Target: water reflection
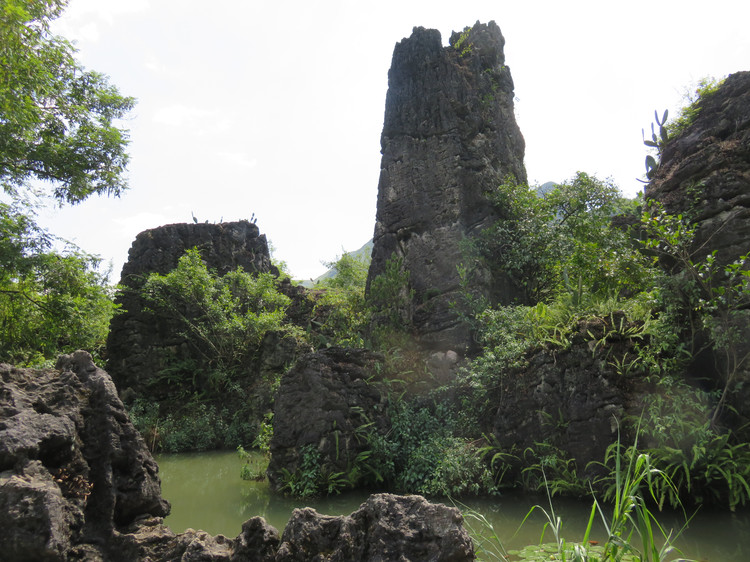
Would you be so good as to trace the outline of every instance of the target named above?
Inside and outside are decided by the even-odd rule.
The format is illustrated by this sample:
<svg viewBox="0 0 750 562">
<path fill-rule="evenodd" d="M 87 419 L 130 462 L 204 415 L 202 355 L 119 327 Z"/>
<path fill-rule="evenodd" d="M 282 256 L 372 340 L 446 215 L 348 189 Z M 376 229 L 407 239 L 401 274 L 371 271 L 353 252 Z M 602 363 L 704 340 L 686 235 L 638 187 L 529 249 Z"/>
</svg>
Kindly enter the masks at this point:
<svg viewBox="0 0 750 562">
<path fill-rule="evenodd" d="M 270 493 L 266 482 L 242 481 L 239 476 L 242 462 L 235 452 L 209 452 L 196 454 L 162 455 L 157 458 L 161 474 L 163 496 L 172 503 L 172 514 L 165 520 L 174 532 L 182 532 L 189 527 L 232 537 L 240 533 L 242 522 L 256 515 L 264 516 L 267 522 L 282 531 L 294 508 L 308 505 L 323 513 L 331 515 L 349 514 L 357 509 L 369 494 L 352 493 L 330 498 L 301 502 Z M 709 562 L 745 562 L 750 559 L 750 511 L 744 510 L 734 514 L 714 509 L 704 509 L 691 521 L 689 529 L 677 543 L 686 557 Z M 514 495 L 507 495 L 497 498 L 465 500 L 465 504 L 483 514 L 492 523 L 507 549 L 539 542 L 542 528 L 546 520 L 541 512 L 534 513 L 519 531 L 518 526 L 535 502 L 546 506 L 546 498 Z M 581 541 L 592 503 L 555 498 L 555 510 L 564 522 L 563 533 L 567 540 Z M 685 520 L 679 513 L 665 513 L 658 518 L 666 529 L 679 530 Z M 606 538 L 600 524 L 590 538 L 603 542 Z M 553 540 L 550 534 L 546 540 Z"/>
</svg>

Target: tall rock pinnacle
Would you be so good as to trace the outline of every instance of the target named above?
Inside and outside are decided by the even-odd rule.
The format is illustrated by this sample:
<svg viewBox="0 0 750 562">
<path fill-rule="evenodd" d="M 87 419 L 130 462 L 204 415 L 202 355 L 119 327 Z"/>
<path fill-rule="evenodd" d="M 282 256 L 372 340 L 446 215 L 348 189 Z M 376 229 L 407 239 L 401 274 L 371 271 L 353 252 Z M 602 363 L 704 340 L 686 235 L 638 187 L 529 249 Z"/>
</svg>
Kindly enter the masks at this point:
<svg viewBox="0 0 750 562">
<path fill-rule="evenodd" d="M 400 312 L 425 349 L 466 351 L 470 340 L 467 328 L 461 324 L 452 306 L 459 298 L 459 277 L 457 266 L 464 261 L 463 240 L 489 225 L 496 217 L 486 195 L 510 175 L 520 182 L 527 181 L 523 162 L 525 142 L 515 121 L 513 106 L 513 82 L 503 54 L 504 39 L 498 26 L 493 21 L 452 34 L 449 46 L 443 48 L 439 31 L 419 27 L 395 46 L 391 65 L 381 145 L 382 157 L 373 252 L 368 284 L 385 270 L 386 262 L 393 256 L 401 260 L 409 279 L 410 305 Z M 501 281 L 480 272 L 478 286 L 472 288 L 494 300 L 511 300 Z"/>
</svg>

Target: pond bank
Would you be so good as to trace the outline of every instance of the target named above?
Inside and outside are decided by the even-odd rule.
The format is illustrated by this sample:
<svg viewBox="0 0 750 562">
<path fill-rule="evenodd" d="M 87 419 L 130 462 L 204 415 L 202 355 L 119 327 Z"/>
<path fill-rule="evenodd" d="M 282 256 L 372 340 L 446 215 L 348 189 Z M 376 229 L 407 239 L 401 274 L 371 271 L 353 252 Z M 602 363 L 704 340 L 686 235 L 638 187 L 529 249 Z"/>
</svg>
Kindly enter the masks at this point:
<svg viewBox="0 0 750 562">
<path fill-rule="evenodd" d="M 164 521 L 175 532 L 181 532 L 190 527 L 232 537 L 239 533 L 242 522 L 256 515 L 264 517 L 269 524 L 282 531 L 295 507 L 310 506 L 327 515 L 349 514 L 356 510 L 369 494 L 360 492 L 313 500 L 294 500 L 271 493 L 266 482 L 242 481 L 239 476 L 242 462 L 234 451 L 210 452 L 157 456 L 162 482 L 162 493 L 172 504 L 172 514 Z M 686 557 L 713 562 L 744 562 L 750 558 L 750 510 L 744 508 L 735 513 L 705 508 L 691 522 L 688 530 L 677 544 Z M 496 498 L 481 498 L 464 501 L 468 506 L 485 516 L 492 524 L 508 549 L 538 542 L 545 519 L 541 513 L 534 514 L 516 535 L 516 529 L 532 505 L 547 501 L 542 497 L 532 497 L 509 494 Z M 575 501 L 555 498 L 554 505 L 564 524 L 564 534 L 568 540 L 580 540 L 586 524 L 591 505 L 590 501 Z M 666 512 L 659 521 L 667 527 L 680 527 L 680 515 Z M 591 539 L 603 541 L 602 530 L 598 529 L 598 536 L 592 535 Z"/>
</svg>

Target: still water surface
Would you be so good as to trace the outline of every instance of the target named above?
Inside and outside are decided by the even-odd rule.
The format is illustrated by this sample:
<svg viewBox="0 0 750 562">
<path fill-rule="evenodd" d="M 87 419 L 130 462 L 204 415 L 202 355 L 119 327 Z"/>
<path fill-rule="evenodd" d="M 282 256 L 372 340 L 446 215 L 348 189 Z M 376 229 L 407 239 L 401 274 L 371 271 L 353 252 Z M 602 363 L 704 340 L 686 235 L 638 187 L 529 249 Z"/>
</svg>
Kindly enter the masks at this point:
<svg viewBox="0 0 750 562">
<path fill-rule="evenodd" d="M 334 497 L 300 502 L 270 493 L 266 482 L 243 481 L 239 476 L 242 462 L 235 452 L 207 452 L 194 454 L 164 455 L 157 457 L 162 481 L 162 494 L 172 505 L 172 513 L 165 521 L 174 532 L 182 532 L 188 528 L 201 529 L 211 533 L 234 537 L 240 533 L 242 522 L 259 514 L 281 532 L 295 507 L 310 506 L 327 515 L 351 514 L 368 497 L 367 493 L 352 493 Z M 707 562 L 750 562 L 750 510 L 745 509 L 733 514 L 725 511 L 701 510 L 693 519 L 677 545 L 686 557 Z M 532 506 L 538 503 L 547 507 L 546 498 L 510 495 L 505 495 L 498 498 L 467 500 L 466 504 L 484 515 L 491 523 L 506 548 L 517 548 L 524 545 L 538 543 L 545 519 L 541 512 L 534 513 L 517 533 L 518 527 Z M 568 540 L 581 540 L 590 512 L 591 502 L 573 501 L 554 498 L 555 511 L 563 520 L 563 533 Z M 679 529 L 684 522 L 678 514 L 662 514 L 659 520 L 667 528 Z M 590 538 L 604 542 L 604 533 L 599 527 Z M 544 540 L 551 541 L 553 536 L 549 535 Z"/>
</svg>

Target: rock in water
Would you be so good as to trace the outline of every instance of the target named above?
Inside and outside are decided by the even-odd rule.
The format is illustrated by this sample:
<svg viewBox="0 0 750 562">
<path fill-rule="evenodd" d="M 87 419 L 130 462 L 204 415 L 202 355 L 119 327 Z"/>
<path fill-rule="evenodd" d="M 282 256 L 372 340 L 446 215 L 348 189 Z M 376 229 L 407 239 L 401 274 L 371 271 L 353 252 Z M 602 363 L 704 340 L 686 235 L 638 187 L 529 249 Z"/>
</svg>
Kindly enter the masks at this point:
<svg viewBox="0 0 750 562">
<path fill-rule="evenodd" d="M 282 378 L 275 401 L 272 439 L 270 444 L 271 458 L 268 470 L 269 481 L 273 489 L 280 489 L 283 471 L 294 473 L 301 469 L 304 447 L 312 447 L 320 457 L 321 469 L 331 473 L 344 472 L 350 469 L 358 455 L 369 448 L 357 431 L 373 422 L 377 428 L 383 423 L 383 398 L 379 389 L 371 380 L 377 378 L 375 365 L 382 357 L 363 349 L 328 348 L 315 353 L 304 354 Z"/>
<path fill-rule="evenodd" d="M 276 562 L 303 562 L 314 560 L 377 562 L 410 560 L 463 562 L 475 559 L 473 545 L 470 537 L 462 525 L 463 519 L 459 510 L 439 504 L 432 504 L 420 496 L 397 496 L 389 494 L 377 494 L 372 496 L 351 515 L 338 517 L 322 515 L 311 508 L 296 509 L 285 528 L 282 542 L 276 555 Z"/>
<path fill-rule="evenodd" d="M 448 47 L 443 47 L 438 30 L 414 28 L 412 35 L 395 46 L 390 72 L 383 131 L 381 136 L 382 157 L 373 252 L 368 284 L 385 271 L 387 261 L 393 256 L 403 260 L 403 268 L 409 273 L 409 302 L 400 312 L 406 323 L 412 326 L 421 344 L 427 349 L 465 351 L 470 341 L 468 330 L 460 322 L 451 304 L 459 299 L 459 275 L 456 267 L 464 260 L 462 245 L 465 238 L 488 226 L 497 218 L 486 194 L 508 177 L 525 183 L 526 175 L 523 163 L 525 143 L 515 120 L 513 108 L 513 82 L 503 54 L 504 40 L 498 25 L 477 23 L 472 28 L 453 34 Z M 515 296 L 506 281 L 477 271 L 477 285 L 473 289 L 495 301 L 511 302 Z"/>
</svg>

